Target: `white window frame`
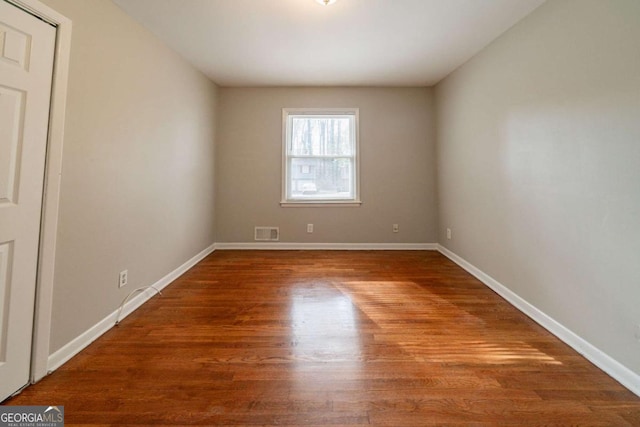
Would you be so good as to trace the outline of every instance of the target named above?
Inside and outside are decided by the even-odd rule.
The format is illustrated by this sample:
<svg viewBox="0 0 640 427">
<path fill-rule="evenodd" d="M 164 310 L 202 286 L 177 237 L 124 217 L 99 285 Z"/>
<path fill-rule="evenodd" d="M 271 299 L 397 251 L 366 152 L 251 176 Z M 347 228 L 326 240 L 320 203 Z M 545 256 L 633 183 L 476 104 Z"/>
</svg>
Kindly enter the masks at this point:
<svg viewBox="0 0 640 427">
<path fill-rule="evenodd" d="M 282 113 L 282 189 L 280 206 L 285 207 L 326 207 L 330 206 L 351 207 L 359 207 L 362 203 L 360 197 L 360 172 L 359 123 L 359 108 L 283 108 Z M 299 115 L 330 115 L 337 116 L 342 115 L 354 117 L 354 128 L 352 131 L 354 140 L 353 173 L 354 191 L 353 198 L 349 199 L 289 199 L 288 194 L 289 178 L 288 180 L 289 156 L 288 150 L 289 142 L 289 116 L 296 116 Z"/>
</svg>

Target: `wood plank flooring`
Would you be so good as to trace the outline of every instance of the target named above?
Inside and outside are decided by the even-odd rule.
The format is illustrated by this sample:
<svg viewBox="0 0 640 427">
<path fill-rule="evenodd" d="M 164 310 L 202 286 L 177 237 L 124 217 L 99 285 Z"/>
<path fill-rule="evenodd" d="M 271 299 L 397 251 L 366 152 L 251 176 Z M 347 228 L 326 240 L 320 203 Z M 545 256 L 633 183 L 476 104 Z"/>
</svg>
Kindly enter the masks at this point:
<svg viewBox="0 0 640 427">
<path fill-rule="evenodd" d="M 6 403 L 12 405 L 65 405 L 66 425 L 111 425 L 328 426 L 531 425 L 640 426 L 640 399 L 489 290 L 485 286 L 437 252 L 243 251 L 216 251 L 166 289 L 53 374 Z"/>
</svg>

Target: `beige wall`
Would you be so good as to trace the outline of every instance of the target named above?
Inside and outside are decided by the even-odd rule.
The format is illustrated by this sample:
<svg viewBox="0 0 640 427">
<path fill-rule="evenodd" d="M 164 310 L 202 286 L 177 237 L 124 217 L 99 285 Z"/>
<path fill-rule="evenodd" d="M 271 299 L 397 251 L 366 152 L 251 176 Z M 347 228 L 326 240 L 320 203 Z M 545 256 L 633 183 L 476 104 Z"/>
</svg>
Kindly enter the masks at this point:
<svg viewBox="0 0 640 427">
<path fill-rule="evenodd" d="M 640 18 L 640 3 L 636 0 L 555 0 L 547 2 L 437 86 L 439 230 L 440 242 L 597 347 L 640 375 L 640 344 L 633 335 L 640 322 Z M 446 227 L 453 230 L 453 240 L 446 240 Z"/>
<path fill-rule="evenodd" d="M 221 88 L 220 93 L 220 123 L 217 141 L 217 202 L 216 230 L 218 242 L 253 242 L 254 226 L 280 226 L 281 242 L 322 243 L 431 243 L 436 241 L 435 202 L 434 138 L 432 90 L 425 88 Z M 283 208 L 279 205 L 281 195 L 282 107 L 359 107 L 360 151 L 361 207 Z M 306 234 L 307 223 L 314 223 L 314 234 Z M 393 223 L 400 224 L 400 233 L 392 233 Z"/>
<path fill-rule="evenodd" d="M 51 348 L 53 353 L 119 307 L 124 297 L 134 288 L 152 284 L 214 242 L 214 147 L 217 89 L 212 83 L 108 1 L 84 0 L 46 0 L 47 4 L 74 21 L 63 159 L 63 170 L 54 291 Z M 129 269 L 129 285 L 118 290 L 118 272 Z"/>
</svg>

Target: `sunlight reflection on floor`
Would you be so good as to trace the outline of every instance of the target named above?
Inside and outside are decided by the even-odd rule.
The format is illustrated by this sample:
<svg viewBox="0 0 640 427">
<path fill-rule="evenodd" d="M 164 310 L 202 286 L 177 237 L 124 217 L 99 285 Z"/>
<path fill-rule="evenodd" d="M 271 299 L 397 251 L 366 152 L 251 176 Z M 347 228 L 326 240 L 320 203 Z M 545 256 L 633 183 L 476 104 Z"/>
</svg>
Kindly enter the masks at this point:
<svg viewBox="0 0 640 427">
<path fill-rule="evenodd" d="M 419 361 L 451 363 L 470 363 L 513 364 L 532 361 L 543 364 L 563 364 L 553 357 L 513 336 L 508 328 L 508 322 L 487 326 L 486 321 L 475 316 L 456 305 L 413 282 L 378 281 L 374 282 L 344 282 L 336 285 L 345 295 L 349 295 L 354 304 L 382 330 L 374 335 L 376 342 L 399 346 Z M 462 338 L 451 330 L 464 328 L 466 337 Z M 406 318 L 409 313 L 412 322 L 399 322 L 396 320 Z M 506 329 L 497 331 L 495 327 L 503 327 Z M 478 339 L 469 339 L 470 334 Z"/>
<path fill-rule="evenodd" d="M 358 360 L 361 354 L 360 341 L 356 310 L 349 296 L 337 291 L 331 287 L 322 289 L 314 289 L 300 288 L 292 295 L 290 315 L 291 325 L 297 359 L 319 361 L 347 361 Z"/>
<path fill-rule="evenodd" d="M 362 378 L 363 362 L 357 309 L 348 296 L 328 284 L 326 287 L 299 287 L 291 297 L 290 318 L 295 366 L 295 373 L 292 377 L 292 390 L 296 392 L 307 390 L 310 385 L 309 381 L 313 381 L 315 387 L 331 389 L 337 383 L 344 381 L 351 381 L 353 385 L 360 384 Z"/>
</svg>

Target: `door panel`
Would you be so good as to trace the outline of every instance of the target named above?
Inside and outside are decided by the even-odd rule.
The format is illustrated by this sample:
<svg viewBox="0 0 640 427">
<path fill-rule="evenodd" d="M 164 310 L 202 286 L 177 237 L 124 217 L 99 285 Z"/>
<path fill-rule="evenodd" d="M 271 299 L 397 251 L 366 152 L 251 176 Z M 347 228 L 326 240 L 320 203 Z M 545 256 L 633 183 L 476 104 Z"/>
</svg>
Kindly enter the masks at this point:
<svg viewBox="0 0 640 427">
<path fill-rule="evenodd" d="M 39 237 L 51 86 L 56 29 L 5 1 L 0 0 L 0 401 L 28 383 L 30 370 Z"/>
<path fill-rule="evenodd" d="M 24 109 L 24 93 L 4 86 L 0 86 L 0 118 L 2 125 L 0 129 L 0 168 L 0 205 L 8 203 L 15 203 L 16 191 L 19 186 L 18 165 L 22 148 L 20 130 L 22 128 Z"/>
<path fill-rule="evenodd" d="M 7 64 L 12 65 L 25 70 L 28 70 L 29 53 L 31 45 L 31 38 L 30 36 L 15 28 L 8 26 L 3 22 L 0 26 L 0 58 Z"/>
<path fill-rule="evenodd" d="M 0 306 L 0 360 L 5 361 L 7 352 L 7 335 L 9 306 L 9 298 L 11 287 L 11 276 L 9 271 L 9 267 L 12 263 L 12 242 L 0 244 L 0 300 L 2 303 Z"/>
</svg>

